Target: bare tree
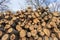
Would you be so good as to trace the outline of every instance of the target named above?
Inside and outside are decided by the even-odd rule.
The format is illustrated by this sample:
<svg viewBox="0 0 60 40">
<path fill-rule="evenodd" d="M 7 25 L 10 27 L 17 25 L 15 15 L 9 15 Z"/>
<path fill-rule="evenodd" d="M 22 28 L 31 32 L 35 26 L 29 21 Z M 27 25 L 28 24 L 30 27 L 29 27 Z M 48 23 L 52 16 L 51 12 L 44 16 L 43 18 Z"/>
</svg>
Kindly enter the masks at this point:
<svg viewBox="0 0 60 40">
<path fill-rule="evenodd" d="M 60 3 L 56 2 L 56 11 L 60 11 Z"/>
<path fill-rule="evenodd" d="M 36 9 L 39 5 L 40 7 L 39 0 L 27 0 L 29 6 L 30 5 L 31 5 L 35 7 Z"/>
<path fill-rule="evenodd" d="M 8 9 L 8 7 L 5 3 L 9 2 L 7 1 L 9 0 L 0 0 L 0 11 L 4 11 Z"/>
<path fill-rule="evenodd" d="M 48 5 L 48 3 L 46 3 L 46 0 L 27 0 L 28 4 L 34 6 L 36 8 L 43 5 L 44 3 L 47 7 Z"/>
<path fill-rule="evenodd" d="M 58 10 L 58 7 L 56 10 L 56 5 L 58 4 L 54 3 L 58 0 L 50 0 L 52 1 L 46 0 L 27 0 L 27 2 L 36 8 L 39 6 L 45 7 L 46 6 L 46 7 L 50 7 L 49 6 L 51 3 L 52 5 L 53 12 L 54 11 Z M 44 2 L 45 5 L 45 6 L 44 6 L 42 6 Z M 50 8 L 49 9 L 50 11 Z"/>
</svg>

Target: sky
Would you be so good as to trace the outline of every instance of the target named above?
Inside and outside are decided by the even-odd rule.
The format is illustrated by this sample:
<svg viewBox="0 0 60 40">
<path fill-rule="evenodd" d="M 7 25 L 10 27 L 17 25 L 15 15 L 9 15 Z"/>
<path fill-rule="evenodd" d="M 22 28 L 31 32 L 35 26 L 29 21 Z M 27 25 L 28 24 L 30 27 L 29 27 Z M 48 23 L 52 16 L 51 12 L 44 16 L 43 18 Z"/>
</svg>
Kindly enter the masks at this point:
<svg viewBox="0 0 60 40">
<path fill-rule="evenodd" d="M 27 4 L 25 0 L 17 0 L 19 1 L 15 0 L 10 0 L 10 4 L 8 4 L 10 10 L 16 11 L 19 10 L 26 9 L 24 8 L 28 5 Z"/>
<path fill-rule="evenodd" d="M 22 9 L 25 9 L 28 6 L 28 2 L 26 0 L 18 0 L 18 1 L 17 0 L 9 0 L 9 2 L 8 3 L 5 3 L 3 4 L 4 5 L 4 4 L 8 6 L 10 11 L 11 10 L 12 11 L 22 10 Z M 60 5 L 60 0 L 45 0 L 45 3 L 42 4 L 42 6 L 45 6 L 45 4 L 48 5 L 50 8 L 55 8 L 52 6 L 52 2 L 55 6 L 58 6 L 58 5 L 56 5 L 57 2 Z M 1 0 L 0 1 L 1 2 Z M 59 7 L 60 8 L 60 7 Z M 60 10 L 60 9 L 59 10 Z"/>
</svg>

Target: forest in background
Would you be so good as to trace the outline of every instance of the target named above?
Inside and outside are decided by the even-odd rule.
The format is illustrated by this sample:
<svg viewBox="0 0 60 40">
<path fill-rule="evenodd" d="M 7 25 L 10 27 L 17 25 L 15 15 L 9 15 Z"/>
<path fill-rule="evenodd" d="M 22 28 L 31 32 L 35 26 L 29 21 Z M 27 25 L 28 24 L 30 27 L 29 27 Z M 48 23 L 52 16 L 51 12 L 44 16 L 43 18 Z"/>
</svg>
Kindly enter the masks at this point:
<svg viewBox="0 0 60 40">
<path fill-rule="evenodd" d="M 19 10 L 23 10 L 27 8 L 29 6 L 30 6 L 35 10 L 38 6 L 42 6 L 44 8 L 45 7 L 49 7 L 49 10 L 52 11 L 59 11 L 60 13 L 60 0 L 21 0 L 23 1 L 19 0 L 18 1 L 16 0 L 0 0 L 0 11 L 4 11 L 9 10 L 15 12 Z"/>
</svg>

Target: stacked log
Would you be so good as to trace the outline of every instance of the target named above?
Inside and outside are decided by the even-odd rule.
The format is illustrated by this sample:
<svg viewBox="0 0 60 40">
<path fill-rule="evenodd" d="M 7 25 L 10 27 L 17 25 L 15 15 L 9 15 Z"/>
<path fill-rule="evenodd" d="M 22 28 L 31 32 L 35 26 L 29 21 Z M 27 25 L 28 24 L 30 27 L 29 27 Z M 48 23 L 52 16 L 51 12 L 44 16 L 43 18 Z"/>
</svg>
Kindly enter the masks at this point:
<svg viewBox="0 0 60 40">
<path fill-rule="evenodd" d="M 0 14 L 0 40 L 48 40 L 52 39 L 53 40 L 60 40 L 60 17 L 59 12 L 50 12 L 49 13 L 48 8 L 43 9 L 45 8 L 39 8 L 34 11 L 33 10 L 31 7 L 28 7 L 25 11 L 21 10 L 22 11 L 17 11 L 14 15 L 12 12 L 8 11 L 3 14 Z M 6 13 L 6 14 L 5 15 L 5 13 Z"/>
</svg>

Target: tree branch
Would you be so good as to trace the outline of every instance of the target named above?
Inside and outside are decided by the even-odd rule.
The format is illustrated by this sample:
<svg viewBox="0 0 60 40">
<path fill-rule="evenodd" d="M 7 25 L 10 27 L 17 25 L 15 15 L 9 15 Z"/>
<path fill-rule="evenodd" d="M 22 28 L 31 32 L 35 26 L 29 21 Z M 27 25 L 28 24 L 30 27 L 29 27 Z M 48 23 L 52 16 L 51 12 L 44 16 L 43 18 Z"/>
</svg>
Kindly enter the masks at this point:
<svg viewBox="0 0 60 40">
<path fill-rule="evenodd" d="M 1 2 L 0 1 L 0 5 L 4 2 L 6 1 L 4 0 Z"/>
</svg>

